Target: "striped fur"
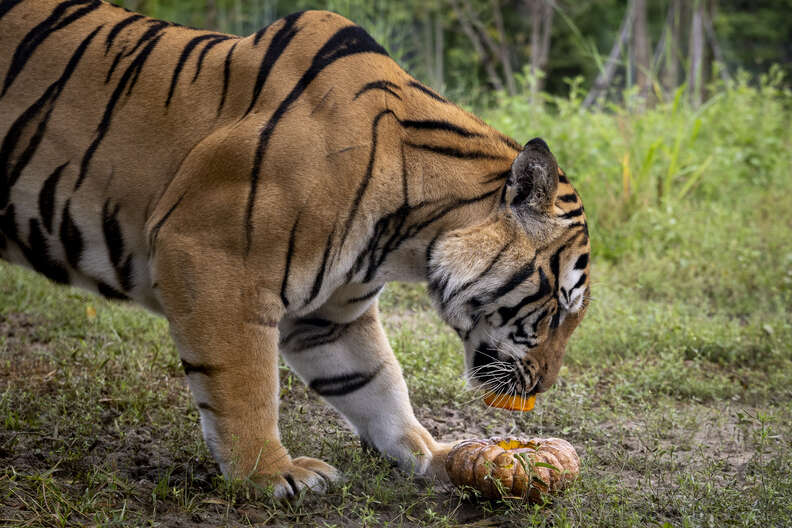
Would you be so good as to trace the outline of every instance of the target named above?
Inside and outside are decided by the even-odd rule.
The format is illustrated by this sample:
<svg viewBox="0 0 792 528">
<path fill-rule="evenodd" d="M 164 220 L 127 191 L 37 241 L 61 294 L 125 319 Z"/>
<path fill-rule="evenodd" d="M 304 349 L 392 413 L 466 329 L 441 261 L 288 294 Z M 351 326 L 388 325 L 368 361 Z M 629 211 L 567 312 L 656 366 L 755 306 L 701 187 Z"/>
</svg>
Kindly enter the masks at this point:
<svg viewBox="0 0 792 528">
<path fill-rule="evenodd" d="M 99 0 L 0 0 L 0 257 L 33 268 L 57 282 L 81 286 L 111 298 L 133 300 L 168 318 L 200 414 L 204 436 L 223 473 L 272 484 L 278 497 L 307 488 L 321 489 L 338 475 L 333 467 L 310 457 L 291 458 L 279 441 L 277 360 L 279 352 L 309 386 L 339 410 L 366 443 L 418 473 L 444 477 L 443 460 L 449 446 L 436 442 L 414 417 L 401 372 L 378 319 L 377 297 L 388 280 L 425 281 L 441 315 L 463 338 L 470 381 L 490 391 L 527 394 L 548 389 L 557 376 L 567 339 L 584 314 L 589 284 L 588 231 L 581 201 L 544 142 L 536 138 L 523 147 L 413 79 L 361 28 L 332 12 L 295 13 L 246 38 L 188 28 L 134 14 Z"/>
</svg>

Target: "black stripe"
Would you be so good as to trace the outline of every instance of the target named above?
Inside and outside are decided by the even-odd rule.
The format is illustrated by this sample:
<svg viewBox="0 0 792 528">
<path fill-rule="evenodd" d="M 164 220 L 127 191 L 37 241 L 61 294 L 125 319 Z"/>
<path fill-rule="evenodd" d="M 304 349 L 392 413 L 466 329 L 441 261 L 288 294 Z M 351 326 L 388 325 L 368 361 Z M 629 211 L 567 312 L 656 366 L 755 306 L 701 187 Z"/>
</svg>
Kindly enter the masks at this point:
<svg viewBox="0 0 792 528">
<path fill-rule="evenodd" d="M 574 267 L 575 270 L 585 269 L 588 264 L 589 258 L 589 254 L 587 253 L 583 253 L 585 254 L 580 255 L 576 261 Z"/>
<path fill-rule="evenodd" d="M 559 201 L 567 203 L 573 203 L 578 201 L 578 197 L 577 194 L 573 193 L 569 193 L 569 194 L 562 195 L 557 198 Z"/>
<path fill-rule="evenodd" d="M 321 264 L 314 281 L 309 299 L 305 303 L 306 305 L 315 299 L 321 290 L 321 288 L 324 278 L 328 259 L 331 249 L 332 242 L 335 234 L 335 226 L 327 238 L 325 249 L 323 255 Z"/>
<path fill-rule="evenodd" d="M 308 333 L 314 332 L 319 328 L 325 329 L 329 327 L 340 326 L 328 320 L 316 317 L 310 317 L 297 320 L 296 323 L 297 328 L 287 335 L 281 338 L 279 342 L 280 345 L 285 345 L 287 344 L 296 337 Z M 304 326 L 308 326 L 310 328 L 304 328 Z M 332 331 L 333 327 L 329 329 Z"/>
<path fill-rule="evenodd" d="M 559 174 L 559 182 L 567 184 L 570 183 L 568 179 L 564 173 L 560 173 L 562 174 Z"/>
<path fill-rule="evenodd" d="M 498 133 L 499 139 L 505 144 L 515 150 L 519 152 L 522 150 L 522 146 L 518 142 L 511 138 L 502 134 Z M 487 124 L 477 118 L 475 118 L 483 123 L 481 124 Z"/>
<path fill-rule="evenodd" d="M 584 272 L 574 286 L 570 289 L 570 293 L 577 288 L 578 288 L 584 284 L 587 278 L 587 274 L 585 273 Z"/>
<path fill-rule="evenodd" d="M 449 122 L 442 120 L 405 120 L 400 122 L 404 127 L 419 130 L 429 130 L 450 132 L 466 138 L 479 137 L 483 137 L 483 135 L 478 133 L 472 132 Z"/>
<path fill-rule="evenodd" d="M 118 23 L 111 29 L 106 38 L 106 42 L 105 43 L 106 47 L 105 51 L 105 55 L 109 52 L 113 44 L 115 39 L 122 30 L 133 23 L 140 19 L 145 18 L 140 14 L 134 14 L 126 18 Z"/>
<path fill-rule="evenodd" d="M 497 349 L 490 345 L 485 343 L 481 343 L 475 348 L 473 358 L 473 370 L 476 372 L 475 377 L 479 384 L 487 384 L 498 378 L 502 374 L 498 367 L 499 360 Z"/>
<path fill-rule="evenodd" d="M 297 12 L 288 16 L 283 19 L 284 23 L 272 39 L 267 49 L 260 65 L 249 106 L 244 115 L 246 115 L 251 112 L 275 63 L 288 46 L 300 29 L 294 26 L 303 13 Z M 260 37 L 257 33 L 254 45 L 258 43 Z"/>
<path fill-rule="evenodd" d="M 239 42 L 237 40 L 230 48 L 226 55 L 224 63 L 223 80 L 223 85 L 220 103 L 218 107 L 217 113 L 218 117 L 221 113 L 226 101 L 231 71 L 231 62 L 234 51 Z"/>
<path fill-rule="evenodd" d="M 425 144 L 414 143 L 409 141 L 404 144 L 416 149 L 429 151 L 446 156 L 462 159 L 488 159 L 492 160 L 507 159 L 502 156 L 496 155 L 481 151 L 461 151 L 451 147 L 447 147 Z"/>
<path fill-rule="evenodd" d="M 52 233 L 52 227 L 55 203 L 55 194 L 58 182 L 62 174 L 63 169 L 70 163 L 66 162 L 55 169 L 49 177 L 45 181 L 39 194 L 38 199 L 39 213 L 41 217 L 44 227 L 48 233 Z"/>
<path fill-rule="evenodd" d="M 47 241 L 39 226 L 38 220 L 32 218 L 29 224 L 30 228 L 29 239 L 29 248 L 22 244 L 18 244 L 22 250 L 25 257 L 30 263 L 33 269 L 46 276 L 57 283 L 68 284 L 69 280 L 68 272 L 58 263 L 52 260 L 49 255 L 49 246 Z"/>
<path fill-rule="evenodd" d="M 550 272 L 554 279 L 553 297 L 558 299 L 558 294 L 560 286 L 560 256 L 568 247 L 567 243 L 559 247 L 554 253 L 549 260 L 550 264 Z"/>
<path fill-rule="evenodd" d="M 403 202 L 404 206 L 408 208 L 410 207 L 409 192 L 408 175 L 406 155 L 405 150 L 403 142 L 400 146 L 401 162 L 402 189 L 403 195 Z"/>
<path fill-rule="evenodd" d="M 557 308 L 556 309 L 556 310 L 552 317 L 550 324 L 550 328 L 554 329 L 558 328 L 559 324 L 560 324 L 561 310 Z"/>
<path fill-rule="evenodd" d="M 321 333 L 311 333 L 314 329 L 306 329 L 298 330 L 289 335 L 285 340 L 281 342 L 281 345 L 285 345 L 295 337 L 308 334 L 297 343 L 287 348 L 290 353 L 301 352 L 321 346 L 335 342 L 342 338 L 346 333 L 350 326 L 347 324 L 334 324 Z"/>
<path fill-rule="evenodd" d="M 2 18 L 5 14 L 22 1 L 23 0 L 2 0 L 0 3 L 0 18 Z"/>
<path fill-rule="evenodd" d="M 128 296 L 109 285 L 103 282 L 97 282 L 97 289 L 100 294 L 104 297 L 109 299 L 118 300 L 129 300 Z"/>
<path fill-rule="evenodd" d="M 511 245 L 512 245 L 513 241 L 512 239 L 501 248 L 485 269 L 481 272 L 473 279 L 459 286 L 453 291 L 451 293 L 443 297 L 450 299 L 458 296 L 462 292 L 480 281 L 489 274 L 496 264 Z"/>
<path fill-rule="evenodd" d="M 194 49 L 202 42 L 206 40 L 215 38 L 215 35 L 211 34 L 203 34 L 189 40 L 183 49 L 177 62 L 172 75 L 169 91 L 165 102 L 165 106 L 168 107 L 172 99 L 178 79 L 189 57 Z"/>
<path fill-rule="evenodd" d="M 346 304 L 354 304 L 365 301 L 369 300 L 377 295 L 383 290 L 384 286 L 379 286 L 379 287 L 361 296 L 352 298 L 346 301 Z"/>
<path fill-rule="evenodd" d="M 264 35 L 269 29 L 272 25 L 273 24 L 268 24 L 257 31 L 254 36 L 254 41 L 253 45 L 256 46 Z"/>
<path fill-rule="evenodd" d="M 95 132 L 94 139 L 89 147 L 84 154 L 81 163 L 80 172 L 73 190 L 78 190 L 86 176 L 91 161 L 95 153 L 108 131 L 111 124 L 114 111 L 117 104 L 120 99 L 124 89 L 128 87 L 128 95 L 137 80 L 137 78 L 147 59 L 163 35 L 158 35 L 150 40 L 150 41 L 138 54 L 125 71 L 112 94 L 106 106 L 102 119 Z"/>
<path fill-rule="evenodd" d="M 512 342 L 532 348 L 537 346 L 535 341 L 539 325 L 549 312 L 548 307 L 540 308 L 538 315 L 536 311 L 532 311 L 514 321 L 514 325 L 517 329 L 516 332 L 512 332 L 508 335 Z M 531 326 L 532 331 L 531 335 L 526 334 L 524 326 L 524 322 L 526 318 L 534 316 L 535 313 L 536 315 Z"/>
<path fill-rule="evenodd" d="M 204 47 L 201 52 L 198 58 L 195 73 L 192 79 L 191 83 L 194 83 L 196 81 L 200 74 L 204 60 L 209 51 L 218 44 L 231 38 L 230 36 L 220 35 L 215 35 L 213 40 L 209 41 Z"/>
<path fill-rule="evenodd" d="M 488 175 L 486 179 L 480 182 L 483 186 L 484 185 L 497 181 L 504 180 L 508 179 L 511 174 L 511 169 L 508 170 Z"/>
<path fill-rule="evenodd" d="M 19 236 L 15 216 L 15 208 L 13 202 L 7 206 L 4 213 L 0 214 L 0 233 L 2 233 L 9 239 L 15 242 L 19 243 Z"/>
<path fill-rule="evenodd" d="M 133 274 L 132 265 L 132 255 L 128 255 L 126 259 L 122 261 L 125 251 L 123 236 L 120 223 L 118 220 L 117 215 L 120 209 L 120 204 L 118 204 L 112 209 L 108 200 L 103 206 L 102 217 L 102 225 L 105 242 L 108 249 L 110 260 L 116 272 L 117 278 L 121 287 L 125 291 L 129 291 L 133 288 L 132 279 Z"/>
<path fill-rule="evenodd" d="M 158 236 L 159 232 L 165 223 L 171 215 L 180 204 L 186 195 L 186 190 L 153 227 L 149 236 L 149 251 L 151 252 L 154 245 Z"/>
<path fill-rule="evenodd" d="M 132 55 L 146 43 L 152 39 L 160 35 L 163 29 L 164 29 L 170 25 L 170 23 L 159 20 L 148 20 L 149 27 L 140 37 L 135 45 L 129 52 L 125 53 L 124 58 Z"/>
<path fill-rule="evenodd" d="M 494 301 L 507 294 L 528 279 L 536 271 L 535 264 L 535 256 L 530 262 L 512 275 L 508 281 L 497 289 L 491 296 Z"/>
<path fill-rule="evenodd" d="M 117 218 L 117 215 L 120 209 L 120 203 L 113 208 L 111 208 L 109 200 L 104 203 L 102 213 L 102 226 L 105 242 L 108 249 L 110 260 L 114 267 L 117 267 L 120 263 L 124 253 L 124 243 L 120 224 Z"/>
<path fill-rule="evenodd" d="M 216 409 L 209 404 L 205 402 L 197 402 L 197 407 L 202 410 L 211 412 L 212 413 L 217 415 L 218 413 Z"/>
<path fill-rule="evenodd" d="M 432 239 L 429 243 L 426 248 L 425 255 L 425 261 L 427 268 L 427 276 L 430 275 L 429 265 L 431 260 L 432 255 L 435 247 L 442 234 L 441 232 L 438 232 Z"/>
<path fill-rule="evenodd" d="M 251 175 L 251 182 L 244 224 L 247 244 L 246 251 L 250 251 L 253 227 L 252 220 L 260 169 L 270 139 L 278 123 L 289 108 L 300 96 L 310 84 L 324 69 L 337 60 L 353 54 L 366 53 L 374 53 L 387 55 L 386 51 L 359 26 L 348 26 L 337 31 L 323 46 L 315 55 L 310 66 L 276 110 L 260 134 Z"/>
<path fill-rule="evenodd" d="M 106 75 L 105 80 L 105 84 L 108 84 L 112 78 L 112 76 L 120 61 L 124 55 L 125 51 L 125 47 L 121 51 L 116 54 L 114 59 Z"/>
<path fill-rule="evenodd" d="M 439 208 L 432 212 L 427 219 L 421 222 L 407 226 L 407 228 L 402 230 L 402 223 L 398 224 L 396 233 L 394 233 L 384 246 L 378 259 L 372 258 L 370 266 L 366 274 L 366 281 L 372 280 L 378 267 L 382 265 L 389 253 L 397 250 L 403 242 L 418 235 L 423 230 L 456 209 L 488 199 L 498 191 L 494 190 L 475 197 L 463 199 Z M 395 215 L 399 217 L 399 210 Z"/>
<path fill-rule="evenodd" d="M 63 210 L 59 234 L 61 242 L 64 248 L 67 260 L 74 269 L 79 269 L 79 261 L 82 255 L 84 247 L 84 243 L 82 235 L 79 229 L 72 219 L 70 212 L 70 200 L 67 200 Z"/>
<path fill-rule="evenodd" d="M 42 139 L 55 104 L 63 89 L 75 70 L 86 49 L 94 37 L 100 31 L 101 25 L 87 36 L 78 47 L 67 64 L 60 78 L 50 85 L 44 94 L 19 117 L 9 129 L 0 148 L 0 209 L 7 204 L 11 187 L 15 184 L 22 171 L 32 158 Z M 21 138 L 31 136 L 27 146 L 19 155 L 14 164 L 11 159 Z M 26 132 L 27 127 L 34 119 L 38 118 L 41 112 L 45 113 L 39 120 L 34 133 Z"/>
<path fill-rule="evenodd" d="M 401 100 L 401 96 L 395 91 L 401 89 L 396 84 L 386 80 L 375 81 L 370 82 L 363 86 L 354 96 L 353 100 L 356 100 L 360 96 L 370 90 L 381 90 L 386 92 Z"/>
<path fill-rule="evenodd" d="M 502 307 L 497 310 L 501 318 L 501 326 L 505 325 L 513 317 L 525 306 L 535 302 L 546 296 L 552 292 L 552 289 L 548 280 L 541 266 L 539 269 L 540 281 L 539 288 L 535 294 L 525 297 L 516 305 L 512 307 Z"/>
<path fill-rule="evenodd" d="M 8 69 L 0 97 L 3 97 L 14 81 L 21 72 L 34 52 L 50 35 L 76 21 L 97 8 L 101 5 L 100 0 L 69 0 L 58 5 L 53 11 L 48 18 L 33 28 L 22 40 L 16 49 Z M 83 7 L 66 16 L 66 12 L 72 7 L 82 5 Z"/>
<path fill-rule="evenodd" d="M 185 374 L 189 376 L 194 373 L 202 374 L 207 376 L 211 376 L 216 373 L 220 368 L 215 366 L 197 363 L 191 363 L 181 358 L 181 361 Z"/>
<path fill-rule="evenodd" d="M 313 379 L 308 386 L 323 397 L 336 396 L 346 396 L 364 387 L 373 380 L 382 369 L 384 365 L 383 363 L 373 371 L 368 373 L 355 373 L 332 377 Z"/>
<path fill-rule="evenodd" d="M 438 94 L 420 83 L 416 81 L 410 81 L 407 85 L 418 90 L 429 96 L 431 98 L 438 101 L 448 104 L 450 104 L 448 100 Z"/>
<path fill-rule="evenodd" d="M 372 124 L 372 135 L 371 146 L 367 168 L 364 177 L 358 187 L 343 229 L 337 251 L 341 252 L 356 216 L 357 216 L 360 204 L 372 177 L 374 164 L 376 157 L 376 152 L 378 140 L 378 126 L 379 122 L 384 116 L 389 115 L 396 116 L 391 110 L 385 110 L 376 115 Z"/>
<path fill-rule="evenodd" d="M 296 234 L 299 222 L 299 214 L 298 214 L 291 231 L 287 250 L 286 259 L 280 294 L 281 299 L 285 307 L 289 307 L 289 301 L 286 294 L 288 286 L 288 281 L 291 263 L 293 255 L 296 238 Z"/>
<path fill-rule="evenodd" d="M 582 206 L 578 208 L 570 211 L 564 214 L 559 216 L 559 218 L 563 219 L 567 219 L 577 217 L 582 215 L 584 211 L 584 210 L 583 206 Z"/>
</svg>

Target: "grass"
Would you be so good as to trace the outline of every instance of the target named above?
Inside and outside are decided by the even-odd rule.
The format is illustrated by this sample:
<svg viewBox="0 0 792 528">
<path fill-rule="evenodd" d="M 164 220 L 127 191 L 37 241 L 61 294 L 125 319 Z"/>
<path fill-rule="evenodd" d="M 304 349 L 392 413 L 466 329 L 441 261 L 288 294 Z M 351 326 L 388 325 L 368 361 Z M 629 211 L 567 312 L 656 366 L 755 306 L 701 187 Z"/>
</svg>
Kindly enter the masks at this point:
<svg viewBox="0 0 792 528">
<path fill-rule="evenodd" d="M 402 364 L 418 417 L 437 436 L 447 440 L 512 432 L 560 436 L 571 441 L 582 457 L 582 476 L 572 488 L 541 507 L 511 501 L 474 502 L 455 490 L 414 479 L 363 451 L 338 418 L 284 368 L 282 372 L 282 425 L 285 443 L 293 453 L 319 456 L 340 468 L 347 479 L 324 496 L 305 495 L 289 505 L 251 497 L 243 487 L 221 480 L 201 438 L 198 421 L 164 321 L 134 307 L 111 303 L 72 289 L 58 287 L 20 268 L 0 264 L 0 526 L 435 526 L 674 526 L 789 526 L 792 522 L 792 199 L 791 96 L 770 79 L 756 88 L 744 81 L 718 88 L 712 104 L 695 112 L 677 98 L 640 113 L 617 109 L 594 113 L 581 111 L 575 98 L 551 101 L 547 110 L 521 108 L 519 100 L 504 100 L 485 117 L 514 137 L 544 136 L 579 189 L 592 219 L 594 298 L 589 314 L 574 336 L 557 386 L 537 400 L 537 410 L 523 415 L 488 409 L 470 397 L 461 380 L 462 362 L 459 340 L 436 317 L 421 286 L 394 284 L 387 288 L 381 303 L 392 344 Z"/>
</svg>

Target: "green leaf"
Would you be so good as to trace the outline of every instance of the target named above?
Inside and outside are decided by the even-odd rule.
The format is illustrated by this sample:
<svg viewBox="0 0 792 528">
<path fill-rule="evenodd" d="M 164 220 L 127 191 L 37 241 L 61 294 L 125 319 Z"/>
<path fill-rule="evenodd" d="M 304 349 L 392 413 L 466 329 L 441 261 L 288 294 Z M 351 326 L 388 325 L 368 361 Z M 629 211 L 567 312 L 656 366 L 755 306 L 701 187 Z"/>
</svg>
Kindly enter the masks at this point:
<svg viewBox="0 0 792 528">
<path fill-rule="evenodd" d="M 551 464 L 543 462 L 537 462 L 533 465 L 536 467 L 542 467 L 550 469 L 557 472 L 560 472 L 561 470 L 555 466 Z"/>
</svg>

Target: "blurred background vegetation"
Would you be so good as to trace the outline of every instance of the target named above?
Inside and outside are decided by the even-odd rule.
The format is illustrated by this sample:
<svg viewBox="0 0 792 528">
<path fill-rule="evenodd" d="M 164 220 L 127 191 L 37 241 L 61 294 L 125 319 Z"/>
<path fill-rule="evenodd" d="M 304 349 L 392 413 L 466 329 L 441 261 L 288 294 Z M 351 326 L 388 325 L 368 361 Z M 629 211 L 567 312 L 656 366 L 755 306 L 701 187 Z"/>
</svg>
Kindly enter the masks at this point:
<svg viewBox="0 0 792 528">
<path fill-rule="evenodd" d="M 595 88 L 593 96 L 637 86 L 645 93 L 661 89 L 667 93 L 687 80 L 696 98 L 706 98 L 706 86 L 712 78 L 728 78 L 741 69 L 756 75 L 767 72 L 774 63 L 789 76 L 792 66 L 792 0 L 356 0 L 116 0 L 129 9 L 188 25 L 246 35 L 289 13 L 306 9 L 331 9 L 365 27 L 414 75 L 456 100 L 477 101 L 497 90 L 513 96 L 527 88 L 559 95 L 567 94 L 570 80 L 580 78 L 584 87 Z"/>
</svg>

